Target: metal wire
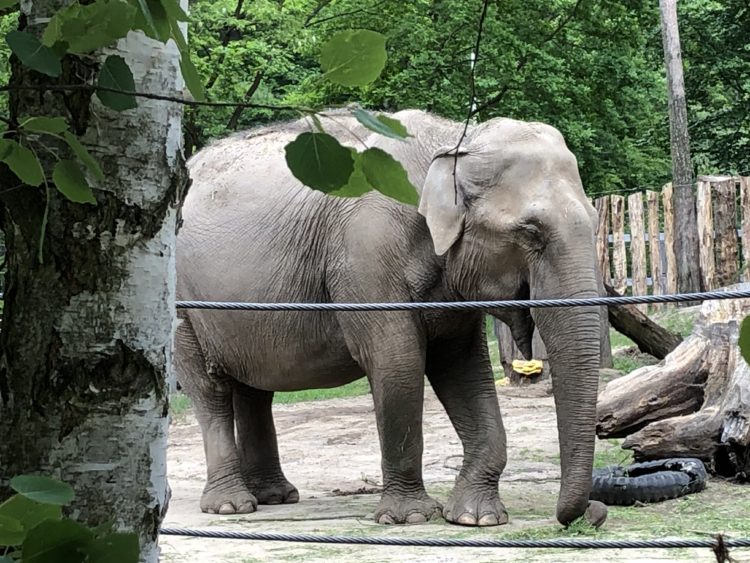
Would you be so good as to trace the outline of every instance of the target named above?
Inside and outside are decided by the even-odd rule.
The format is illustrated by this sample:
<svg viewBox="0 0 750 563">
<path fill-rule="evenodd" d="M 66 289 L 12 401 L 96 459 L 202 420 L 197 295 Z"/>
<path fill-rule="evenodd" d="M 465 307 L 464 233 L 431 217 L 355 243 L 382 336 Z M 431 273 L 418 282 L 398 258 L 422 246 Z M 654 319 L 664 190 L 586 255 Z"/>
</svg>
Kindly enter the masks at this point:
<svg viewBox="0 0 750 563">
<path fill-rule="evenodd" d="M 176 301 L 176 309 L 232 310 L 255 311 L 394 311 L 417 310 L 470 310 L 547 308 L 587 306 L 607 306 L 633 304 L 675 303 L 698 301 L 745 298 L 750 298 L 750 290 L 717 290 L 706 292 L 681 294 L 580 298 L 574 299 L 515 300 L 495 301 L 377 303 L 256 303 L 201 301 Z"/>
<path fill-rule="evenodd" d="M 709 539 L 675 539 L 629 540 L 568 539 L 564 538 L 529 540 L 426 538 L 379 537 L 367 536 L 343 536 L 250 532 L 227 530 L 176 528 L 161 528 L 160 535 L 264 541 L 277 541 L 301 543 L 345 544 L 364 545 L 431 547 L 515 548 L 562 548 L 585 549 L 690 548 L 713 548 L 719 544 L 719 540 Z M 750 538 L 722 539 L 725 547 L 750 547 Z"/>
</svg>

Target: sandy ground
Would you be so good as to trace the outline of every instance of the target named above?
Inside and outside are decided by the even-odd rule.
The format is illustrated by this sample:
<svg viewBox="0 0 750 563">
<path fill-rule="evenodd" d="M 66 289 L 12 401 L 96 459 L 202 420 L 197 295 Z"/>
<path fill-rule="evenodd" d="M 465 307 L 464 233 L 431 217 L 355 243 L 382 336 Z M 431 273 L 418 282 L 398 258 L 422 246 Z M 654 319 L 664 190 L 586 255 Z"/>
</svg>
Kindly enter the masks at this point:
<svg viewBox="0 0 750 563">
<path fill-rule="evenodd" d="M 296 505 L 262 506 L 253 515 L 225 516 L 202 514 L 198 504 L 206 473 L 200 431 L 192 415 L 172 425 L 168 458 L 172 497 L 164 527 L 222 528 L 251 531 L 325 534 L 442 537 L 519 538 L 524 530 L 534 528 L 536 537 L 541 526 L 551 538 L 562 531 L 553 518 L 559 482 L 559 456 L 553 401 L 540 389 L 499 388 L 499 397 L 508 435 L 508 466 L 500 481 L 500 493 L 512 518 L 509 525 L 479 530 L 448 525 L 442 520 L 422 525 L 388 527 L 376 525 L 371 519 L 379 497 L 375 494 L 345 494 L 380 483 L 380 456 L 372 404 L 370 396 L 275 406 L 275 415 L 283 467 L 288 478 L 299 488 L 301 500 Z M 457 548 L 413 548 L 366 546 L 338 546 L 173 537 L 161 537 L 162 561 L 174 562 L 339 561 L 379 562 L 384 561 L 443 562 L 528 561 L 716 561 L 710 550 L 529 550 Z M 461 445 L 437 398 L 428 389 L 425 401 L 424 432 L 424 477 L 429 493 L 444 501 L 461 464 Z M 740 561 L 750 561 L 750 551 L 733 550 L 732 555 Z M 611 517 L 605 526 L 613 526 Z"/>
</svg>

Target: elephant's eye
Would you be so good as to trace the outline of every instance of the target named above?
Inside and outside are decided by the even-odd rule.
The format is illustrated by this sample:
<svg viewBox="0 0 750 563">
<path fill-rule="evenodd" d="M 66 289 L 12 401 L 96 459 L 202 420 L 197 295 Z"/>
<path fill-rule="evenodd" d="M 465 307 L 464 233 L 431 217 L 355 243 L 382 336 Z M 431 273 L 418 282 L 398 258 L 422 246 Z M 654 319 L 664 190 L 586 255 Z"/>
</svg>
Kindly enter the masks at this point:
<svg viewBox="0 0 750 563">
<path fill-rule="evenodd" d="M 546 246 L 547 240 L 541 221 L 536 218 L 529 218 L 516 224 L 514 231 L 519 243 L 530 249 L 537 250 L 541 250 Z"/>
</svg>

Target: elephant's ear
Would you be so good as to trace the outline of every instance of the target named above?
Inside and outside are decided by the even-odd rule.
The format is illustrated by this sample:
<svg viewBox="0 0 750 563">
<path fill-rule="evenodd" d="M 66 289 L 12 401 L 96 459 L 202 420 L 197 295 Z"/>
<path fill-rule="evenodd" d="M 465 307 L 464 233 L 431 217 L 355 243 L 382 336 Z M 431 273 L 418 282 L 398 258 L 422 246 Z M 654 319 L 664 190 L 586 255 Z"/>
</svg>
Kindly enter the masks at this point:
<svg viewBox="0 0 750 563">
<path fill-rule="evenodd" d="M 436 255 L 444 255 L 462 234 L 466 211 L 461 191 L 457 189 L 457 181 L 454 181 L 454 167 L 458 175 L 458 168 L 455 161 L 456 155 L 454 147 L 443 147 L 436 152 L 428 171 L 422 191 L 418 211 L 425 217 L 433 242 Z M 459 159 L 464 152 L 459 152 Z"/>
</svg>

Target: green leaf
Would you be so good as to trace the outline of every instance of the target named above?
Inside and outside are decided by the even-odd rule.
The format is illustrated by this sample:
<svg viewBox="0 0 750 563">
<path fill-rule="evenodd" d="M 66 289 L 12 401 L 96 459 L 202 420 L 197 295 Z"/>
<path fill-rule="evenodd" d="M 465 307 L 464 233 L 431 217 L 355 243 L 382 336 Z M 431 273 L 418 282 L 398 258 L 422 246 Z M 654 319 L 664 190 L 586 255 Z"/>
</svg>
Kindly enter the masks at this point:
<svg viewBox="0 0 750 563">
<path fill-rule="evenodd" d="M 354 169 L 346 185 L 338 189 L 328 192 L 331 195 L 342 197 L 358 197 L 374 188 L 369 184 L 362 168 L 361 154 L 350 148 L 354 163 Z"/>
<path fill-rule="evenodd" d="M 0 0 L 0 9 L 5 9 L 13 6 L 19 3 L 19 0 Z"/>
<path fill-rule="evenodd" d="M 377 148 L 370 148 L 361 153 L 362 167 L 368 182 L 376 189 L 383 194 L 403 203 L 414 205 L 418 204 L 418 195 L 416 190 L 409 180 L 406 172 L 400 162 L 384 151 Z"/>
<path fill-rule="evenodd" d="M 350 149 L 344 147 L 333 137 L 325 133 L 308 133 L 301 133 L 295 140 L 285 146 L 286 162 L 293 175 L 304 184 L 314 189 L 326 192 L 340 188 L 347 184 L 354 168 L 353 158 Z"/>
<path fill-rule="evenodd" d="M 99 181 L 104 181 L 104 175 L 99 164 L 88 151 L 80 142 L 76 136 L 69 131 L 65 131 L 63 134 L 66 141 L 77 157 L 94 175 Z"/>
<path fill-rule="evenodd" d="M 6 515 L 0 514 L 0 546 L 11 546 L 20 545 L 23 541 L 26 534 L 22 523 L 16 519 Z"/>
<path fill-rule="evenodd" d="M 172 33 L 172 37 L 177 45 L 181 57 L 180 66 L 183 78 L 187 87 L 194 99 L 203 102 L 206 98 L 206 93 L 200 76 L 191 59 L 189 47 L 175 19 L 170 21 Z"/>
<path fill-rule="evenodd" d="M 44 177 L 43 170 L 39 161 L 32 151 L 14 141 L 6 139 L 0 139 L 0 161 L 5 162 L 17 177 L 27 185 L 38 186 L 44 181 Z"/>
<path fill-rule="evenodd" d="M 739 339 L 739 345 L 742 356 L 746 363 L 750 364 L 750 316 L 744 318 L 740 326 Z"/>
<path fill-rule="evenodd" d="M 137 563 L 139 556 L 139 545 L 138 536 L 133 533 L 112 533 L 96 539 L 83 549 L 88 556 L 86 563 Z"/>
<path fill-rule="evenodd" d="M 70 200 L 77 203 L 88 203 L 96 205 L 96 200 L 90 187 L 78 165 L 74 160 L 62 160 L 57 162 L 53 171 L 53 180 L 58 190 Z"/>
<path fill-rule="evenodd" d="M 62 509 L 60 505 L 46 504 L 40 503 L 19 494 L 15 494 L 0 505 L 0 515 L 12 518 L 20 522 L 26 532 L 38 525 L 41 522 L 48 519 L 55 520 L 61 519 L 62 515 Z"/>
<path fill-rule="evenodd" d="M 166 13 L 170 20 L 185 22 L 189 21 L 189 17 L 185 11 L 181 7 L 178 0 L 161 0 L 161 3 Z"/>
<path fill-rule="evenodd" d="M 138 8 L 133 26 L 134 28 L 143 30 L 148 36 L 164 43 L 170 38 L 170 19 L 165 8 L 159 0 L 137 0 L 137 6 Z"/>
<path fill-rule="evenodd" d="M 45 520 L 30 531 L 22 545 L 23 563 L 83 563 L 87 558 L 85 550 L 91 543 L 94 538 L 93 533 L 83 526 L 71 520 Z"/>
<path fill-rule="evenodd" d="M 31 117 L 21 123 L 22 128 L 32 131 L 46 133 L 54 133 L 56 134 L 64 132 L 68 127 L 66 120 L 62 117 Z"/>
<path fill-rule="evenodd" d="M 97 83 L 98 86 L 130 92 L 135 91 L 135 85 L 133 76 L 131 71 L 124 59 L 117 55 L 109 55 L 105 61 L 100 71 Z M 117 111 L 123 111 L 137 107 L 135 96 L 128 94 L 97 90 L 96 95 L 104 105 Z"/>
<path fill-rule="evenodd" d="M 61 69 L 60 59 L 52 49 L 41 44 L 37 38 L 28 33 L 20 31 L 11 31 L 6 36 L 6 41 L 12 51 L 21 61 L 25 66 L 49 76 L 56 77 L 60 75 Z"/>
<path fill-rule="evenodd" d="M 43 44 L 51 47 L 54 43 L 63 42 L 68 43 L 68 52 L 82 54 L 107 46 L 126 36 L 133 26 L 137 9 L 124 0 L 98 0 L 93 3 L 85 5 L 75 3 L 55 13 L 51 19 L 42 37 Z"/>
<path fill-rule="evenodd" d="M 406 128 L 397 120 L 384 115 L 374 115 L 364 109 L 358 108 L 352 112 L 355 117 L 363 126 L 372 131 L 388 137 L 402 140 L 410 136 Z"/>
<path fill-rule="evenodd" d="M 385 36 L 379 33 L 367 30 L 347 30 L 336 34 L 322 46 L 320 59 L 321 65 L 326 77 L 333 82 L 347 86 L 365 86 L 378 78 L 384 67 L 387 57 L 385 46 Z"/>
<path fill-rule="evenodd" d="M 34 475 L 22 475 L 17 476 L 10 480 L 10 487 L 18 493 L 32 500 L 42 503 L 56 505 L 65 505 L 71 502 L 75 498 L 75 493 L 70 485 L 61 481 L 44 476 Z"/>
</svg>

